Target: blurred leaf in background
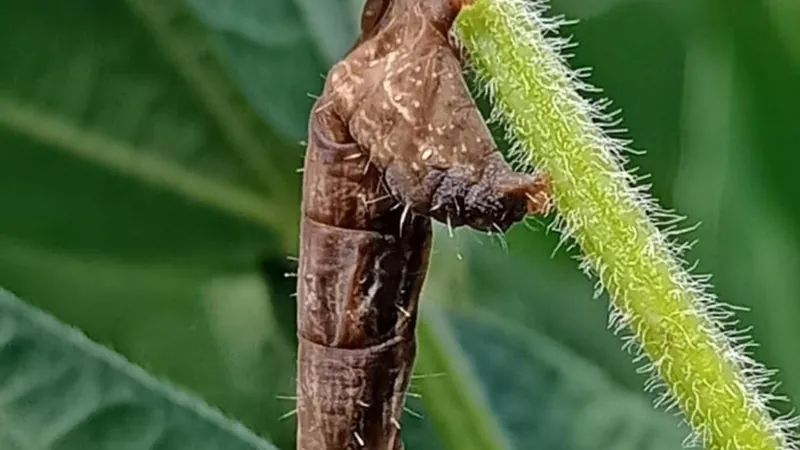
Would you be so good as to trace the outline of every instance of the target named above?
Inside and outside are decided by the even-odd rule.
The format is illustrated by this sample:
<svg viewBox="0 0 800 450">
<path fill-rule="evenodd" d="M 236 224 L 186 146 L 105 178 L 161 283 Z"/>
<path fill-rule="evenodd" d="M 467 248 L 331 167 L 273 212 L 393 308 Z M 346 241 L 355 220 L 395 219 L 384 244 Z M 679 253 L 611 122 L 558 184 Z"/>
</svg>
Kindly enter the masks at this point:
<svg viewBox="0 0 800 450">
<path fill-rule="evenodd" d="M 45 448 L 82 450 L 92 448 L 141 449 L 188 448 L 214 450 L 276 450 L 273 446 L 259 439 L 239 424 L 228 420 L 207 405 L 175 388 L 160 382 L 107 349 L 89 340 L 83 335 L 17 299 L 5 290 L 0 290 L 0 409 L 0 444 L 4 450 Z"/>
<path fill-rule="evenodd" d="M 296 247 L 301 167 L 308 112 L 329 66 L 349 48 L 357 32 L 361 0 L 3 0 L 0 11 L 0 284 L 161 377 L 192 390 L 282 449 L 294 448 L 294 420 L 278 418 L 293 409 L 294 385 L 294 279 L 286 278 Z M 689 256 L 700 259 L 700 270 L 713 272 L 721 301 L 753 308 L 740 316 L 761 344 L 755 357 L 781 370 L 782 392 L 800 399 L 800 361 L 793 343 L 800 339 L 800 259 L 800 191 L 795 186 L 800 136 L 800 62 L 793 1 L 553 0 L 554 12 L 583 20 L 563 30 L 579 43 L 572 65 L 594 67 L 592 81 L 623 110 L 628 137 L 649 153 L 630 162 L 652 176 L 653 192 L 662 203 L 704 224 L 684 238 L 701 240 Z M 686 432 L 672 415 L 653 409 L 630 357 L 607 329 L 607 298 L 593 299 L 592 284 L 577 271 L 574 249 L 555 249 L 558 239 L 542 222 L 514 228 L 502 241 L 464 230 L 453 236 L 438 228 L 433 263 L 423 300 L 424 315 L 438 325 L 421 343 L 421 365 L 409 408 L 424 418 L 404 417 L 404 433 L 409 449 L 465 448 L 463 424 L 479 419 L 496 448 L 538 449 L 677 448 Z M 457 373 L 427 373 L 432 355 Z"/>
</svg>

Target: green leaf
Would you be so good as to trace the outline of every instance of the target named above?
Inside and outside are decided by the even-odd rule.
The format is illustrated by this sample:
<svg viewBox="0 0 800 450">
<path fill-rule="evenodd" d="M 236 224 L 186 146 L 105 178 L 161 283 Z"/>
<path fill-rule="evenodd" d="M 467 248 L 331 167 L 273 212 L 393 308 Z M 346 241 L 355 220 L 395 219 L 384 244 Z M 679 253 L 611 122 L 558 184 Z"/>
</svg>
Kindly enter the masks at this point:
<svg viewBox="0 0 800 450">
<path fill-rule="evenodd" d="M 777 376 L 780 384 L 777 395 L 786 395 L 791 401 L 776 402 L 775 406 L 783 413 L 788 413 L 796 407 L 800 398 L 800 362 L 784 345 L 788 342 L 795 342 L 799 338 L 797 324 L 800 317 L 800 306 L 797 301 L 800 296 L 800 283 L 795 275 L 800 269 L 800 259 L 794 249 L 800 248 L 800 236 L 787 217 L 787 213 L 772 203 L 772 199 L 749 180 L 728 186 L 725 199 L 727 206 L 723 220 L 723 238 L 737 242 L 736 246 L 723 247 L 719 249 L 721 264 L 718 273 L 730 291 L 731 301 L 750 310 L 743 321 L 745 326 L 753 326 L 752 336 L 761 346 L 754 351 L 756 357 L 770 367 L 781 368 Z M 747 214 L 742 214 L 741 207 L 748 207 Z M 740 169 L 739 173 L 747 175 L 748 169 Z M 739 256 L 743 254 L 747 255 L 746 259 Z"/>
<path fill-rule="evenodd" d="M 487 407 L 486 400 L 469 367 L 466 366 L 466 358 L 448 323 L 435 306 L 429 305 L 422 309 L 423 314 L 418 326 L 418 336 L 420 348 L 415 368 L 420 378 L 416 383 L 425 408 L 426 416 L 434 425 L 441 436 L 444 448 L 451 449 L 499 450 L 510 448 L 506 439 L 499 429 L 491 412 Z M 425 380 L 424 377 L 436 374 L 444 376 L 443 380 Z"/>
<path fill-rule="evenodd" d="M 448 369 L 439 367 L 446 374 L 429 380 L 422 380 L 420 391 L 424 401 L 430 395 L 426 407 L 445 418 L 470 416 L 489 418 L 501 432 L 495 442 L 507 442 L 504 447 L 525 449 L 678 448 L 688 431 L 679 427 L 677 420 L 653 408 L 642 390 L 643 379 L 636 374 L 629 355 L 622 351 L 620 339 L 607 330 L 607 298 L 592 300 L 592 287 L 579 274 L 561 271 L 537 261 L 535 256 L 525 259 L 509 254 L 499 243 L 465 230 L 456 232 L 451 239 L 445 230 L 440 229 L 425 299 L 427 303 L 436 302 L 441 317 L 430 330 L 449 330 L 448 360 L 461 357 L 461 363 Z M 467 405 L 456 403 L 441 393 L 459 389 L 468 392 L 455 399 L 480 399 Z M 425 364 L 421 356 L 420 373 L 433 372 Z M 476 442 L 474 431 L 470 442 Z"/>
<path fill-rule="evenodd" d="M 0 289 L 0 418 L 0 442 L 3 448 L 14 449 L 185 449 L 250 449 L 273 450 L 273 446 L 257 437 L 199 400 L 154 378 L 116 354 L 94 343 L 81 334 L 19 300 L 6 291 Z"/>
<path fill-rule="evenodd" d="M 297 177 L 291 176 L 301 153 L 287 162 L 288 151 L 262 152 L 265 146 L 288 148 L 251 111 L 247 103 L 237 96 L 237 88 L 214 63 L 209 40 L 178 1 L 167 3 L 134 2 L 141 22 L 123 2 L 78 1 L 69 5 L 51 0 L 15 1 L 5 3 L 0 22 L 2 43 L 0 50 L 0 136 L 12 144 L 4 146 L 3 157 L 21 158 L 10 162 L 27 166 L 38 161 L 23 158 L 35 147 L 66 154 L 72 160 L 123 176 L 147 188 L 147 193 L 167 191 L 212 212 L 229 215 L 251 225 L 266 226 L 289 236 L 294 228 L 294 217 L 280 212 L 287 202 L 295 202 Z M 159 230 L 162 236 L 170 233 L 179 240 L 189 226 L 177 222 L 175 227 Z M 83 11 L 93 11 L 104 18 L 97 21 Z M 18 166 L 7 163 L 1 168 L 12 173 Z M 106 222 L 107 233 L 122 228 Z M 57 41 L 39 39 L 49 34 L 59 37 Z M 33 202 L 19 202 L 27 208 L 36 210 Z M 144 211 L 131 211 L 124 221 Z M 40 15 L 41 10 L 52 11 L 51 15 Z"/>
<path fill-rule="evenodd" d="M 280 0 L 276 1 L 238 0 L 234 2 L 219 0 L 186 0 L 210 29 L 216 32 L 222 55 L 245 93 L 271 125 L 285 136 L 295 140 L 305 139 L 307 121 L 314 94 L 321 90 L 325 73 L 329 65 L 340 58 L 352 44 L 355 34 L 355 25 L 343 0 L 316 1 L 310 0 Z"/>
<path fill-rule="evenodd" d="M 714 274 L 721 298 L 730 303 L 751 308 L 750 312 L 741 314 L 743 327 L 752 327 L 753 338 L 761 345 L 753 350 L 754 358 L 777 370 L 776 378 L 782 383 L 777 394 L 788 394 L 794 402 L 776 402 L 776 409 L 787 413 L 797 408 L 800 397 L 800 367 L 791 344 L 800 338 L 796 324 L 800 318 L 797 296 L 800 289 L 793 274 L 798 266 L 797 254 L 800 218 L 800 196 L 795 188 L 800 154 L 793 150 L 800 139 L 800 127 L 796 126 L 800 108 L 800 73 L 796 54 L 797 42 L 790 39 L 794 28 L 790 27 L 796 8 L 788 2 L 775 1 L 761 2 L 736 1 L 730 2 L 716 0 L 708 3 L 715 17 L 725 17 L 723 30 L 734 46 L 734 57 L 737 80 L 735 90 L 738 100 L 734 111 L 738 120 L 734 123 L 732 140 L 735 144 L 722 202 L 719 243 L 711 250 L 719 255 L 719 268 Z M 714 166 L 705 170 L 717 170 Z"/>
<path fill-rule="evenodd" d="M 800 3 L 792 0 L 769 0 L 764 3 L 771 18 L 781 39 L 789 51 L 796 69 L 800 72 L 800 31 L 797 26 L 798 20 L 800 20 Z"/>
<path fill-rule="evenodd" d="M 262 258 L 282 259 L 296 244 L 299 176 L 294 172 L 302 161 L 302 147 L 284 141 L 266 125 L 239 93 L 239 86 L 216 61 L 214 38 L 181 2 L 136 2 L 81 0 L 68 4 L 47 0 L 23 1 L 4 2 L 0 19 L 0 209 L 6 213 L 0 227 L 0 282 L 153 372 L 194 390 L 255 430 L 286 447 L 293 447 L 294 423 L 277 419 L 294 405 L 275 397 L 293 393 L 294 349 L 277 330 L 268 301 L 272 297 L 291 302 L 287 292 L 272 291 L 257 271 Z M 248 323 L 248 329 L 230 337 L 231 322 Z M 260 285 L 260 289 L 247 288 L 247 297 L 235 296 L 239 286 Z"/>
<path fill-rule="evenodd" d="M 136 154 L 140 149 L 120 145 L 95 133 L 80 131 L 62 120 L 0 97 L 0 139 L 4 143 L 0 153 L 0 202 L 7 211 L 13 211 L 13 219 L 0 222 L 0 233 L 70 250 L 98 252 L 123 257 L 139 258 L 196 256 L 208 259 L 221 253 L 252 253 L 260 245 L 267 247 L 280 245 L 260 228 L 272 229 L 271 224 L 277 224 L 268 204 L 254 194 L 208 178 L 181 165 L 168 162 L 158 155 Z M 147 217 L 170 217 L 162 223 L 141 219 Z M 14 186 L 28 186 L 22 190 Z"/>
<path fill-rule="evenodd" d="M 654 409 L 644 396 L 617 384 L 600 368 L 579 357 L 563 346 L 534 331 L 514 326 L 483 308 L 470 313 L 456 312 L 447 315 L 469 358 L 469 364 L 485 387 L 492 411 L 516 449 L 652 449 L 674 449 L 680 447 L 687 431 L 680 428 L 678 420 Z"/>
<path fill-rule="evenodd" d="M 702 227 L 692 232 L 692 237 L 711 244 L 718 240 L 726 180 L 730 173 L 730 163 L 741 152 L 743 139 L 738 132 L 741 128 L 736 123 L 741 120 L 743 100 L 735 94 L 742 89 L 736 89 L 741 80 L 737 80 L 732 46 L 716 31 L 697 24 L 692 39 L 688 41 L 685 73 L 683 122 L 684 136 L 678 171 L 674 184 L 676 206 L 694 222 L 702 222 Z M 711 251 L 712 245 L 708 245 L 693 252 L 701 254 L 703 263 L 702 270 L 716 273 L 718 265 L 718 256 Z M 703 9 L 698 7 L 695 11 L 699 14 Z"/>
<path fill-rule="evenodd" d="M 294 349 L 284 338 L 267 303 L 272 295 L 259 273 L 244 272 L 244 267 L 229 271 L 222 267 L 186 267 L 178 264 L 130 261 L 83 255 L 37 247 L 25 242 L 0 237 L 0 284 L 13 285 L 15 291 L 69 324 L 76 324 L 93 339 L 107 344 L 156 375 L 176 382 L 202 395 L 204 399 L 221 408 L 259 433 L 271 436 L 272 441 L 288 448 L 293 443 L 294 427 L 291 421 L 278 421 L 280 416 L 294 408 L 293 403 L 276 398 L 281 395 L 293 395 Z"/>
<path fill-rule="evenodd" d="M 598 1 L 586 0 L 556 0 L 552 2 L 558 11 L 568 15 L 570 18 L 579 19 L 590 19 L 607 13 L 616 8 L 624 6 L 630 3 L 635 3 L 642 2 L 642 0 L 602 0 Z"/>
<path fill-rule="evenodd" d="M 490 311 L 510 326 L 530 330 L 559 341 L 586 360 L 603 366 L 609 375 L 634 391 L 640 392 L 643 380 L 637 375 L 628 355 L 621 350 L 622 342 L 608 330 L 608 300 L 606 296 L 593 299 L 593 286 L 581 274 L 573 269 L 557 267 L 559 261 L 550 259 L 559 238 L 553 234 L 545 234 L 539 225 L 534 231 L 521 226 L 508 237 L 507 248 L 496 238 L 489 239 L 465 230 L 454 233 L 452 240 L 443 232 L 438 243 L 438 252 L 432 265 L 429 288 L 431 298 L 453 310 L 471 311 L 477 308 Z M 532 250 L 523 252 L 523 244 Z M 565 264 L 574 263 L 567 258 Z"/>
</svg>

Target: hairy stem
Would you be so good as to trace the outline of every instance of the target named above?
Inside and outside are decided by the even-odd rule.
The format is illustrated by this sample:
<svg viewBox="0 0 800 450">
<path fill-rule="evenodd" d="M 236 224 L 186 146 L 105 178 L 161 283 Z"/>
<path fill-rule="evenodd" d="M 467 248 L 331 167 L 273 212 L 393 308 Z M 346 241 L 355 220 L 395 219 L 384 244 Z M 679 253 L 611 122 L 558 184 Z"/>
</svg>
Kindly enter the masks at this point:
<svg viewBox="0 0 800 450">
<path fill-rule="evenodd" d="M 550 176 L 555 205 L 560 217 L 556 226 L 579 245 L 584 255 L 583 270 L 596 274 L 602 287 L 609 291 L 614 308 L 610 322 L 615 330 L 630 329 L 629 346 L 649 358 L 653 378 L 647 387 L 666 386 L 658 402 L 678 405 L 706 449 L 777 449 L 796 448 L 787 432 L 794 425 L 790 420 L 771 419 L 767 403 L 773 398 L 765 388 L 770 387 L 769 372 L 746 354 L 742 334 L 725 328 L 733 323 L 733 311 L 716 301 L 705 278 L 693 276 L 681 257 L 682 248 L 670 239 L 680 231 L 673 228 L 680 218 L 662 210 L 624 167 L 625 143 L 609 137 L 602 123 L 611 120 L 598 104 L 589 104 L 579 93 L 592 88 L 580 80 L 579 74 L 570 70 L 560 52 L 567 42 L 551 37 L 559 22 L 542 16 L 546 6 L 540 3 L 529 6 L 522 0 L 478 0 L 463 9 L 457 21 L 457 36 L 469 54 L 473 68 L 493 97 L 496 115 L 506 123 L 518 162 L 536 167 Z"/>
</svg>

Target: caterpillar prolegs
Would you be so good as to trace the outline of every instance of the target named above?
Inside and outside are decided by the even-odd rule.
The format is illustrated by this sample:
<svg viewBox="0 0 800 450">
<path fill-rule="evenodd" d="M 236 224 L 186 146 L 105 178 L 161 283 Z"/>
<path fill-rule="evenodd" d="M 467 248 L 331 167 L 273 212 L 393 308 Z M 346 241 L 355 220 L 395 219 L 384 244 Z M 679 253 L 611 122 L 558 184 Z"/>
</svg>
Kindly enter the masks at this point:
<svg viewBox="0 0 800 450">
<path fill-rule="evenodd" d="M 325 86 L 310 115 L 308 147 L 305 160 L 298 282 L 298 450 L 342 450 L 346 449 L 401 450 L 400 421 L 416 352 L 415 333 L 419 295 L 427 271 L 432 235 L 431 220 L 483 230 L 505 230 L 527 215 L 546 212 L 549 201 L 546 180 L 514 171 L 501 155 L 466 85 L 459 57 L 447 36 L 463 0 L 368 0 L 363 10 L 361 35 L 352 50 L 328 72 Z"/>
</svg>

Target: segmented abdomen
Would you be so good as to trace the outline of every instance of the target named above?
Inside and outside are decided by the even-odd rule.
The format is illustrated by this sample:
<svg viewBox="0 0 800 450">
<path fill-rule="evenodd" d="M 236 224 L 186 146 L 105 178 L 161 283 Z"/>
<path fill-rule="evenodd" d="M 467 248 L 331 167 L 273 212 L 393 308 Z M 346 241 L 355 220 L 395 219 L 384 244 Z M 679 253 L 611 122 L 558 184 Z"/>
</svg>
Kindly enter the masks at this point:
<svg viewBox="0 0 800 450">
<path fill-rule="evenodd" d="M 402 450 L 399 430 L 404 401 L 416 351 L 414 335 L 419 294 L 427 269 L 431 238 L 430 218 L 411 214 L 401 223 L 402 208 L 395 208 L 382 186 L 379 173 L 368 165 L 367 155 L 354 143 L 340 142 L 325 133 L 316 114 L 312 118 L 304 175 L 300 260 L 298 276 L 298 318 L 299 346 L 297 391 L 298 401 L 298 450 L 372 449 L 379 450 Z"/>
</svg>

